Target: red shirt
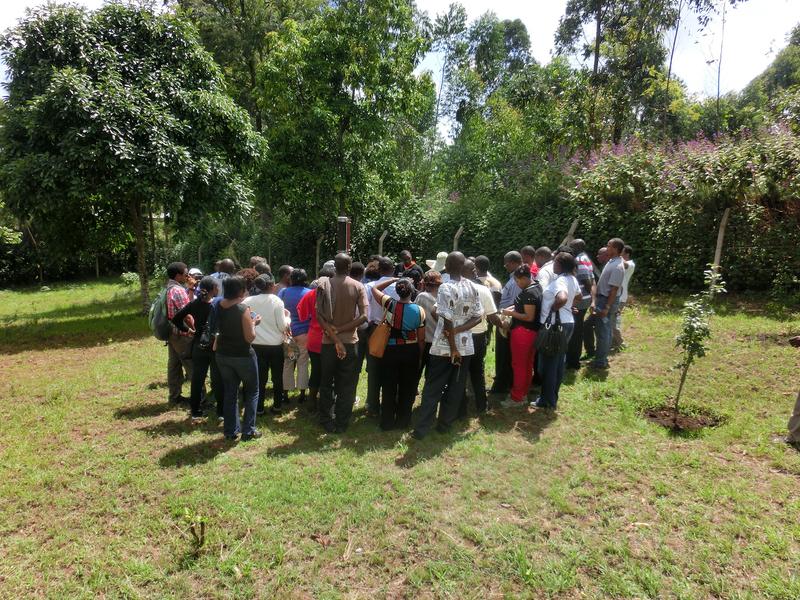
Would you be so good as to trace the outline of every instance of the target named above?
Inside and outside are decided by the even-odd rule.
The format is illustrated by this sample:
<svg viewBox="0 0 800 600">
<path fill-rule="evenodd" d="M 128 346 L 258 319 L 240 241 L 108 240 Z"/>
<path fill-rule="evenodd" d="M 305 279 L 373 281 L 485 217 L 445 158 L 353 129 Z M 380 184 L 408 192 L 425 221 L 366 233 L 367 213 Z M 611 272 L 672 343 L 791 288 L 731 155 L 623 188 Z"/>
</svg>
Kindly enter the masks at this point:
<svg viewBox="0 0 800 600">
<path fill-rule="evenodd" d="M 310 292 L 305 294 L 298 303 L 296 308 L 299 319 L 303 321 L 311 318 L 307 341 L 307 350 L 316 353 L 321 353 L 323 332 L 316 315 L 316 288 Z"/>
</svg>

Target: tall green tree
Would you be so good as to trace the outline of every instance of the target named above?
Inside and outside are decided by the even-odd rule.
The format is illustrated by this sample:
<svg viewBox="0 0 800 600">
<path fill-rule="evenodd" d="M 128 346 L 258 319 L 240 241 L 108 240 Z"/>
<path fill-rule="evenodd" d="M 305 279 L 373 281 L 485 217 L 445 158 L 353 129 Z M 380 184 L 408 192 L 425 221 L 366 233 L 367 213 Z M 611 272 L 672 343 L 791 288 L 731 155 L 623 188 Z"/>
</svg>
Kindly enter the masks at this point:
<svg viewBox="0 0 800 600">
<path fill-rule="evenodd" d="M 270 127 L 266 133 L 272 150 L 263 170 L 264 205 L 291 215 L 305 231 L 317 236 L 329 229 L 334 217 L 345 214 L 357 216 L 366 203 L 379 196 L 392 198 L 408 193 L 408 179 L 397 172 L 396 144 L 398 131 L 410 132 L 416 124 L 426 126 L 419 113 L 431 91 L 430 78 L 417 78 L 413 72 L 430 44 L 413 4 L 407 0 L 343 0 L 324 8 L 320 15 L 303 24 L 288 20 L 279 32 L 268 34 L 267 54 L 262 68 L 260 103 Z"/>
<path fill-rule="evenodd" d="M 203 44 L 223 70 L 229 92 L 239 105 L 245 108 L 251 116 L 257 130 L 262 131 L 264 127 L 263 115 L 257 103 L 258 91 L 257 73 L 265 57 L 268 32 L 277 31 L 285 19 L 294 19 L 301 22 L 318 13 L 322 4 L 321 0 L 177 0 L 178 11 L 195 23 L 199 31 Z"/>
<path fill-rule="evenodd" d="M 0 135 L 0 177 L 8 207 L 20 218 L 34 220 L 42 236 L 66 253 L 86 248 L 95 236 L 130 236 L 135 242 L 143 308 L 148 306 L 148 272 L 145 248 L 145 207 L 150 203 L 180 224 L 202 213 L 216 213 L 230 218 L 250 207 L 252 197 L 248 169 L 256 166 L 265 149 L 264 141 L 251 127 L 247 113 L 225 95 L 222 76 L 210 55 L 201 47 L 193 26 L 169 14 L 156 15 L 148 11 L 113 3 L 93 13 L 70 5 L 51 5 L 33 10 L 2 39 L 2 54 L 10 75 L 8 100 Z"/>
</svg>

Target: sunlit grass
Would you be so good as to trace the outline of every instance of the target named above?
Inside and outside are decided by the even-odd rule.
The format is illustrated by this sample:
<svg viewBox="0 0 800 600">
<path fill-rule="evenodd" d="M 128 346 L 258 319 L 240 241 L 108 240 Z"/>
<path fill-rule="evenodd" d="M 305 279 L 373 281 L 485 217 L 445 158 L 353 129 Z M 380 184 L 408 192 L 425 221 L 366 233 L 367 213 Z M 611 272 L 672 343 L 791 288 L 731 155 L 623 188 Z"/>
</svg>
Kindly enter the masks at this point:
<svg viewBox="0 0 800 600">
<path fill-rule="evenodd" d="M 704 407 L 726 417 L 723 425 L 690 438 L 676 436 L 640 418 L 641 408 L 663 402 L 676 388 L 674 339 L 680 302 L 660 296 L 632 308 L 626 318 L 627 351 L 615 358 L 607 378 L 578 373 L 564 385 L 557 419 L 541 414 L 493 415 L 465 422 L 452 434 L 415 442 L 395 433 L 381 433 L 359 408 L 347 436 L 326 436 L 302 410 L 260 421 L 266 436 L 254 444 L 225 445 L 215 422 L 192 429 L 184 412 L 166 405 L 165 349 L 149 335 L 134 292 L 107 282 L 54 287 L 50 292 L 0 292 L 0 557 L 0 597 L 97 598 L 385 597 L 800 598 L 800 486 L 800 455 L 772 438 L 782 434 L 796 394 L 798 355 L 784 340 L 800 330 L 796 311 L 758 311 L 755 305 L 729 300 L 714 320 L 711 353 L 692 369 L 685 393 L 687 407 Z M 197 552 L 182 520 L 185 507 L 208 518 L 205 546 Z"/>
</svg>

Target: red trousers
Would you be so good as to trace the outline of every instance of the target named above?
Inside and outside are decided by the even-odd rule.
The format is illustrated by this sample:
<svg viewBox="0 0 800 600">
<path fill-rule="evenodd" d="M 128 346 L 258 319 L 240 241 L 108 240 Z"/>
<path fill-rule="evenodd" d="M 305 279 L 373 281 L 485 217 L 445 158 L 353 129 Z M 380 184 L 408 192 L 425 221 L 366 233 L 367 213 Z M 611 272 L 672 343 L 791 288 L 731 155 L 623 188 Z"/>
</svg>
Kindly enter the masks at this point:
<svg viewBox="0 0 800 600">
<path fill-rule="evenodd" d="M 521 326 L 518 326 L 511 330 L 510 337 L 511 361 L 513 376 L 513 382 L 510 395 L 512 400 L 519 402 L 525 400 L 531 385 L 535 352 L 535 344 L 537 332 Z"/>
</svg>

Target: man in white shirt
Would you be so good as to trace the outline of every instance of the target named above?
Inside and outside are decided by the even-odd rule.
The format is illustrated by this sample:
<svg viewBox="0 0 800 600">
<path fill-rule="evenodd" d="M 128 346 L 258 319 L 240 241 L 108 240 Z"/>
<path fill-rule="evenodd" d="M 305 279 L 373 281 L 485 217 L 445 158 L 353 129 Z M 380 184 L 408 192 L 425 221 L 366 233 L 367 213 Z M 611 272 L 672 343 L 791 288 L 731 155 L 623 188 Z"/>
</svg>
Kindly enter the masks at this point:
<svg viewBox="0 0 800 600">
<path fill-rule="evenodd" d="M 552 280 L 553 281 L 556 277 L 556 276 L 553 270 L 553 255 L 551 250 L 547 247 L 544 246 L 537 249 L 535 255 L 535 261 L 538 268 L 538 272 L 536 275 L 536 279 L 539 283 L 542 289 L 546 289 Z"/>
<path fill-rule="evenodd" d="M 485 382 L 485 358 L 488 342 L 488 323 L 500 327 L 502 323 L 492 293 L 488 286 L 479 281 L 475 262 L 466 259 L 462 272 L 462 277 L 472 282 L 477 290 L 484 316 L 471 330 L 474 352 L 469 365 L 469 375 L 475 397 L 476 410 L 479 415 L 485 414 L 487 410 L 487 396 Z M 462 418 L 467 417 L 467 397 L 464 393 L 457 417 Z"/>
<path fill-rule="evenodd" d="M 451 278 L 440 286 L 437 297 L 436 310 L 438 318 L 437 328 L 431 348 L 418 418 L 412 437 L 416 439 L 423 439 L 432 427 L 438 407 L 439 411 L 437 431 L 446 433 L 456 418 L 464 392 L 471 359 L 474 353 L 471 329 L 481 321 L 483 311 L 476 286 L 461 276 L 465 261 L 464 255 L 458 251 L 449 253 L 446 263 L 446 269 Z"/>
<path fill-rule="evenodd" d="M 624 346 L 624 342 L 621 331 L 622 324 L 621 315 L 627 303 L 629 283 L 633 275 L 636 265 L 632 258 L 632 247 L 629 245 L 625 245 L 621 256 L 622 258 L 625 270 L 617 315 L 614 329 L 612 332 L 612 349 L 619 352 Z"/>
<path fill-rule="evenodd" d="M 377 261 L 380 278 L 365 285 L 365 291 L 368 301 L 368 318 L 367 341 L 374 330 L 383 321 L 384 310 L 374 297 L 372 290 L 376 285 L 394 276 L 395 264 L 389 257 L 379 257 Z M 368 353 L 366 358 L 368 386 L 366 403 L 367 415 L 372 416 L 379 416 L 381 388 L 380 383 L 380 360 L 374 357 Z M 395 286 L 394 283 L 382 291 L 393 299 L 399 300 L 395 290 Z"/>
</svg>

